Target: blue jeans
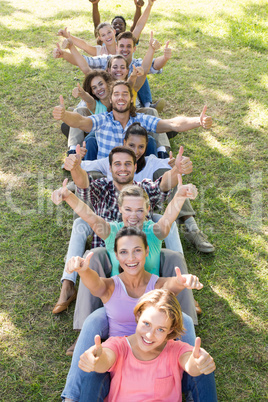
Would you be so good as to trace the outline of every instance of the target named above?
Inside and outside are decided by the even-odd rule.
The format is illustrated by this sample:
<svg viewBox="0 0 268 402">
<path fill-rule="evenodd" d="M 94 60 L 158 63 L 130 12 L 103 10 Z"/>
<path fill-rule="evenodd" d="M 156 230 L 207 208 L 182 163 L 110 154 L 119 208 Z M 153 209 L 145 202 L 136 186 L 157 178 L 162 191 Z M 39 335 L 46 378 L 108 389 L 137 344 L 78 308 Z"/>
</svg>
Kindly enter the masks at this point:
<svg viewBox="0 0 268 402">
<path fill-rule="evenodd" d="M 66 263 L 74 256 L 78 256 L 83 257 L 85 250 L 86 243 L 87 237 L 93 233 L 91 227 L 81 218 L 76 218 L 73 223 L 72 231 L 70 240 L 66 259 Z M 76 284 L 77 272 L 72 272 L 74 273 L 68 274 L 65 270 L 64 266 L 63 274 L 61 280 L 62 281 L 65 279 L 72 281 Z"/>
<path fill-rule="evenodd" d="M 177 251 L 183 254 L 183 250 L 177 225 L 175 220 L 172 225 L 170 231 L 168 235 L 165 239 L 165 243 L 166 247 L 167 248 L 173 251 Z M 152 219 L 154 222 L 158 222 L 161 218 L 164 215 L 156 214 L 154 212 Z"/>
<path fill-rule="evenodd" d="M 72 359 L 71 367 L 70 368 L 62 395 L 61 394 L 62 399 L 69 398 L 75 401 L 82 401 L 81 395 L 85 395 L 90 401 L 98 401 L 99 395 L 100 393 L 103 399 L 105 397 L 101 392 L 105 393 L 108 388 L 109 391 L 109 385 L 106 384 L 110 377 L 105 374 L 101 374 L 93 372 L 89 373 L 84 372 L 77 366 L 81 355 L 94 344 L 94 338 L 96 334 L 100 335 L 102 339 L 108 339 L 109 328 L 108 321 L 104 307 L 103 307 L 96 310 L 88 316 L 84 323 L 77 342 Z M 195 339 L 195 331 L 192 319 L 190 317 L 183 313 L 184 327 L 186 329 L 185 333 L 182 337 L 182 341 L 194 345 Z M 86 390 L 90 387 L 90 391 Z"/>
<path fill-rule="evenodd" d="M 89 133 L 85 138 L 87 152 L 83 160 L 95 160 L 97 159 L 98 149 L 97 141 L 95 136 L 94 133 Z M 157 148 L 155 139 L 153 137 L 149 135 L 148 138 L 148 142 L 146 150 L 146 156 L 153 154 L 157 156 Z"/>
<path fill-rule="evenodd" d="M 148 80 L 148 78 L 147 77 L 144 83 L 138 92 L 138 97 L 140 101 L 143 106 L 148 102 L 152 103 L 152 97 Z"/>
</svg>

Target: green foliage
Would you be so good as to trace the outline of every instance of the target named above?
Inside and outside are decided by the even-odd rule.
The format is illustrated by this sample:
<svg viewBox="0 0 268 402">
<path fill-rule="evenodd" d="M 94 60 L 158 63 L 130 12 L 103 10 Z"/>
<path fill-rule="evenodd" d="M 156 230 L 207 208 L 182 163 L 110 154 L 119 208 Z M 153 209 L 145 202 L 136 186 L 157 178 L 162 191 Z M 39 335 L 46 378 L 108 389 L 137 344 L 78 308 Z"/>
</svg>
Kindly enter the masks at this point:
<svg viewBox="0 0 268 402">
<path fill-rule="evenodd" d="M 172 150 L 176 154 L 181 143 L 194 163 L 194 171 L 186 180 L 193 182 L 199 188 L 199 196 L 193 204 L 199 226 L 207 235 L 216 248 L 214 255 L 204 255 L 198 252 L 182 238 L 189 271 L 199 276 L 204 286 L 203 290 L 194 294 L 203 310 L 197 330 L 204 346 L 214 357 L 217 365 L 216 378 L 219 401 L 264 401 L 267 397 L 265 385 L 267 367 L 265 341 L 267 326 L 267 133 L 268 126 L 267 91 L 268 86 L 267 63 L 267 2 L 263 0 L 179 1 L 172 0 L 168 3 L 157 0 L 136 52 L 137 57 L 144 56 L 151 28 L 163 44 L 170 38 L 173 56 L 161 75 L 149 76 L 153 98 L 164 97 L 168 103 L 163 117 L 169 118 L 179 114 L 198 116 L 206 103 L 215 123 L 211 131 L 197 130 L 179 134 L 172 141 Z M 1 359 L 1 401 L 58 401 L 71 362 L 64 352 L 77 337 L 72 328 L 73 306 L 58 316 L 52 316 L 51 311 L 59 295 L 61 276 L 72 224 L 72 213 L 67 206 L 54 207 L 50 199 L 51 191 L 59 186 L 66 174 L 61 168 L 67 146 L 65 138 L 60 133 L 60 125 L 52 119 L 52 110 L 63 94 L 67 107 L 76 105 L 70 91 L 83 76 L 77 67 L 52 58 L 52 50 L 61 39 L 55 35 L 58 29 L 68 26 L 72 33 L 94 43 L 91 5 L 84 1 L 35 2 L 28 0 L 21 3 L 1 1 L 0 24 L 0 71 L 2 98 L 0 109 L 1 134 L 0 195 L 1 218 L 0 222 L 2 274 L 1 279 Z M 135 7 L 132 2 L 100 1 L 100 8 L 103 22 L 116 14 L 126 15 L 129 27 Z"/>
</svg>

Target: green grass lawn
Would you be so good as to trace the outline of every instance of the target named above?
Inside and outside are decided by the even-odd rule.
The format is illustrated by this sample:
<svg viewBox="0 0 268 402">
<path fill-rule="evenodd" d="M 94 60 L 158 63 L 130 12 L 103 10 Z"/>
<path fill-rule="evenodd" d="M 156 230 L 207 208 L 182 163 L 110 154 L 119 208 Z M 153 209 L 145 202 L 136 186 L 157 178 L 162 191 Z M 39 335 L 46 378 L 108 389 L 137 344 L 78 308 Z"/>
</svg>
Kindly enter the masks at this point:
<svg viewBox="0 0 268 402">
<path fill-rule="evenodd" d="M 216 379 L 219 401 L 267 401 L 267 247 L 267 186 L 268 74 L 267 70 L 268 30 L 268 6 L 265 0 L 210 1 L 206 0 L 171 1 L 157 0 L 135 56 L 144 56 L 151 28 L 163 45 L 169 38 L 174 55 L 162 74 L 148 77 L 155 101 L 161 96 L 168 102 L 163 117 L 172 117 L 179 114 L 194 116 L 199 114 L 206 103 L 214 121 L 211 131 L 197 130 L 180 134 L 171 143 L 175 154 L 182 143 L 194 164 L 194 170 L 188 179 L 199 188 L 199 196 L 193 204 L 199 225 L 216 247 L 214 255 L 202 255 L 182 239 L 189 271 L 199 276 L 205 288 L 194 294 L 204 311 L 196 332 L 217 362 Z M 94 43 L 91 6 L 87 0 L 63 1 L 1 0 L 0 4 L 1 122 L 0 150 L 1 264 L 0 328 L 1 340 L 0 345 L 1 401 L 59 401 L 71 360 L 64 353 L 77 336 L 72 329 L 73 306 L 58 316 L 52 315 L 51 311 L 59 295 L 63 260 L 68 244 L 72 223 L 72 213 L 66 205 L 55 207 L 50 200 L 51 191 L 59 186 L 68 173 L 60 169 L 68 145 L 60 130 L 60 124 L 52 119 L 52 108 L 59 103 L 59 95 L 63 94 L 67 107 L 77 103 L 70 91 L 83 76 L 79 69 L 63 61 L 52 59 L 52 50 L 59 39 L 55 34 L 61 28 L 68 26 L 72 33 Z M 123 14 L 130 25 L 134 10 L 133 0 L 122 2 L 100 0 L 102 20 L 110 20 L 111 16 Z"/>
</svg>

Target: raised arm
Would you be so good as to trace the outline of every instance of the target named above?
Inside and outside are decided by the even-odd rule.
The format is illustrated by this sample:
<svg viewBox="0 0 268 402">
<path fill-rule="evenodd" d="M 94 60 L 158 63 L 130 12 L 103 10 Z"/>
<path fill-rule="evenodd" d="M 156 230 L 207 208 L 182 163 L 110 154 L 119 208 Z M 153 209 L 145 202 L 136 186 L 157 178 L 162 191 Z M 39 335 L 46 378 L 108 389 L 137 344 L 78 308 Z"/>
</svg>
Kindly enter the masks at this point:
<svg viewBox="0 0 268 402">
<path fill-rule="evenodd" d="M 59 98 L 60 100 L 60 105 L 55 107 L 53 110 L 53 115 L 54 119 L 59 120 L 61 120 L 71 127 L 78 128 L 79 128 L 84 131 L 89 133 L 92 130 L 93 124 L 91 119 L 80 115 L 79 113 L 71 112 L 66 111 L 65 109 L 63 96 L 61 94 Z"/>
<path fill-rule="evenodd" d="M 183 289 L 187 288 L 188 289 L 194 289 L 199 290 L 203 288 L 203 284 L 199 283 L 199 278 L 194 275 L 188 274 L 184 274 L 182 275 L 180 270 L 179 267 L 175 267 L 176 276 L 174 277 L 169 277 L 167 278 L 163 277 L 159 278 L 155 286 L 158 289 L 163 288 L 167 289 L 171 291 L 176 295 L 180 293 Z"/>
<path fill-rule="evenodd" d="M 63 201 L 67 202 L 68 205 L 86 222 L 87 222 L 92 229 L 98 236 L 104 240 L 109 236 L 110 232 L 110 224 L 103 219 L 102 217 L 95 214 L 93 210 L 86 204 L 70 191 L 68 190 L 67 185 L 68 180 L 67 178 L 63 181 L 62 188 L 58 189 L 53 192 L 51 197 L 53 202 L 58 205 Z"/>
<path fill-rule="evenodd" d="M 72 257 L 67 263 L 65 269 L 67 273 L 78 272 L 84 284 L 90 291 L 93 295 L 100 298 L 104 302 L 106 302 L 106 298 L 109 299 L 114 289 L 114 283 L 112 279 L 108 278 L 101 278 L 96 271 L 92 270 L 89 266 L 90 260 L 94 252 L 90 252 L 85 259 L 78 256 L 76 257 Z"/>
<path fill-rule="evenodd" d="M 195 341 L 195 345 L 192 353 L 188 352 L 181 355 L 179 359 L 179 362 L 182 368 L 189 374 L 194 377 L 203 374 L 207 375 L 213 372 L 216 368 L 214 360 L 205 349 L 201 348 L 201 338 L 197 337 Z"/>
<path fill-rule="evenodd" d="M 101 343 L 101 339 L 99 335 L 96 335 L 94 341 L 95 339 L 95 345 L 90 348 L 80 356 L 80 360 L 78 365 L 81 370 L 88 372 L 94 371 L 100 373 L 104 373 L 110 369 L 116 360 L 116 355 L 111 349 L 107 348 L 102 348 Z"/>
<path fill-rule="evenodd" d="M 100 15 L 98 7 L 98 4 L 100 0 L 89 0 L 92 4 L 92 13 L 94 26 L 95 30 L 100 23 Z"/>
<path fill-rule="evenodd" d="M 155 0 L 148 0 L 148 4 L 143 13 L 139 18 L 136 24 L 135 29 L 131 30 L 133 34 L 137 41 L 138 40 L 140 36 L 143 29 L 144 29 L 145 25 L 147 22 L 153 5 Z"/>
<path fill-rule="evenodd" d="M 171 48 L 169 48 L 169 41 L 167 41 L 164 48 L 164 53 L 163 55 L 156 58 L 155 59 L 153 65 L 153 66 L 155 70 L 159 70 L 164 67 L 170 58 L 171 58 L 172 54 Z"/>
<path fill-rule="evenodd" d="M 92 71 L 88 64 L 86 60 L 79 52 L 73 42 L 70 36 L 70 34 L 68 31 L 68 36 L 64 41 L 62 45 L 62 48 L 67 48 L 70 50 L 71 54 L 75 61 L 75 63 L 81 70 L 85 75 L 89 74 Z"/>
<path fill-rule="evenodd" d="M 81 87 L 79 83 L 77 83 L 77 86 L 73 89 L 72 94 L 75 98 L 79 97 L 86 102 L 88 109 L 89 109 L 94 112 L 95 110 L 96 104 L 96 100 L 87 92 Z"/>
<path fill-rule="evenodd" d="M 178 176 L 178 186 L 177 191 L 170 203 L 167 206 L 163 215 L 159 221 L 153 225 L 154 234 L 161 240 L 165 239 L 168 235 L 170 231 L 171 226 L 177 217 L 186 199 L 187 198 L 191 199 L 195 199 L 198 193 L 196 188 L 193 184 L 182 185 L 182 178 L 180 174 Z"/>
<path fill-rule="evenodd" d="M 74 45 L 83 50 L 89 54 L 93 56 L 95 56 L 97 55 L 97 51 L 95 46 L 92 46 L 82 39 L 74 36 L 70 34 L 66 27 L 65 29 L 60 29 L 57 34 L 58 36 L 62 36 L 67 39 L 70 39 Z"/>
<path fill-rule="evenodd" d="M 166 192 L 170 190 L 175 187 L 178 183 L 178 174 L 190 174 L 192 171 L 192 162 L 189 157 L 184 157 L 183 154 L 184 150 L 182 146 L 181 146 L 179 150 L 179 152 L 174 162 L 174 165 L 172 169 L 165 172 L 162 178 L 162 180 L 160 184 L 160 188 L 162 192 Z"/>
<path fill-rule="evenodd" d="M 206 115 L 207 106 L 204 106 L 203 110 L 200 116 L 196 117 L 191 117 L 179 116 L 169 119 L 164 119 L 159 121 L 157 125 L 156 132 L 158 133 L 172 131 L 182 132 L 187 131 L 191 129 L 198 128 L 201 126 L 206 129 L 211 128 L 212 124 L 212 120 L 211 116 Z"/>
</svg>

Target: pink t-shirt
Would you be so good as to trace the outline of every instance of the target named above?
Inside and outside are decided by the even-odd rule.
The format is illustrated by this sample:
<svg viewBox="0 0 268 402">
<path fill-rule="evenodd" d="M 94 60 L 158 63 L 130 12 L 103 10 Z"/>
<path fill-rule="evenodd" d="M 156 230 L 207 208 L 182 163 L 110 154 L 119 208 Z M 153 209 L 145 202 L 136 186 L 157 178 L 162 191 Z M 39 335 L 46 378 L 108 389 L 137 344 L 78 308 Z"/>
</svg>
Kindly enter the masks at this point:
<svg viewBox="0 0 268 402">
<path fill-rule="evenodd" d="M 186 343 L 179 341 L 169 340 L 163 350 L 158 357 L 153 360 L 147 361 L 141 361 L 135 358 L 126 337 L 111 337 L 101 345 L 111 349 L 116 353 L 116 361 L 109 371 L 111 374 L 111 380 L 110 391 L 105 401 L 110 402 L 158 402 L 162 401 L 169 402 L 182 402 L 181 383 L 183 370 L 179 364 L 179 358 L 182 354 L 193 350 L 193 347 Z"/>
</svg>

